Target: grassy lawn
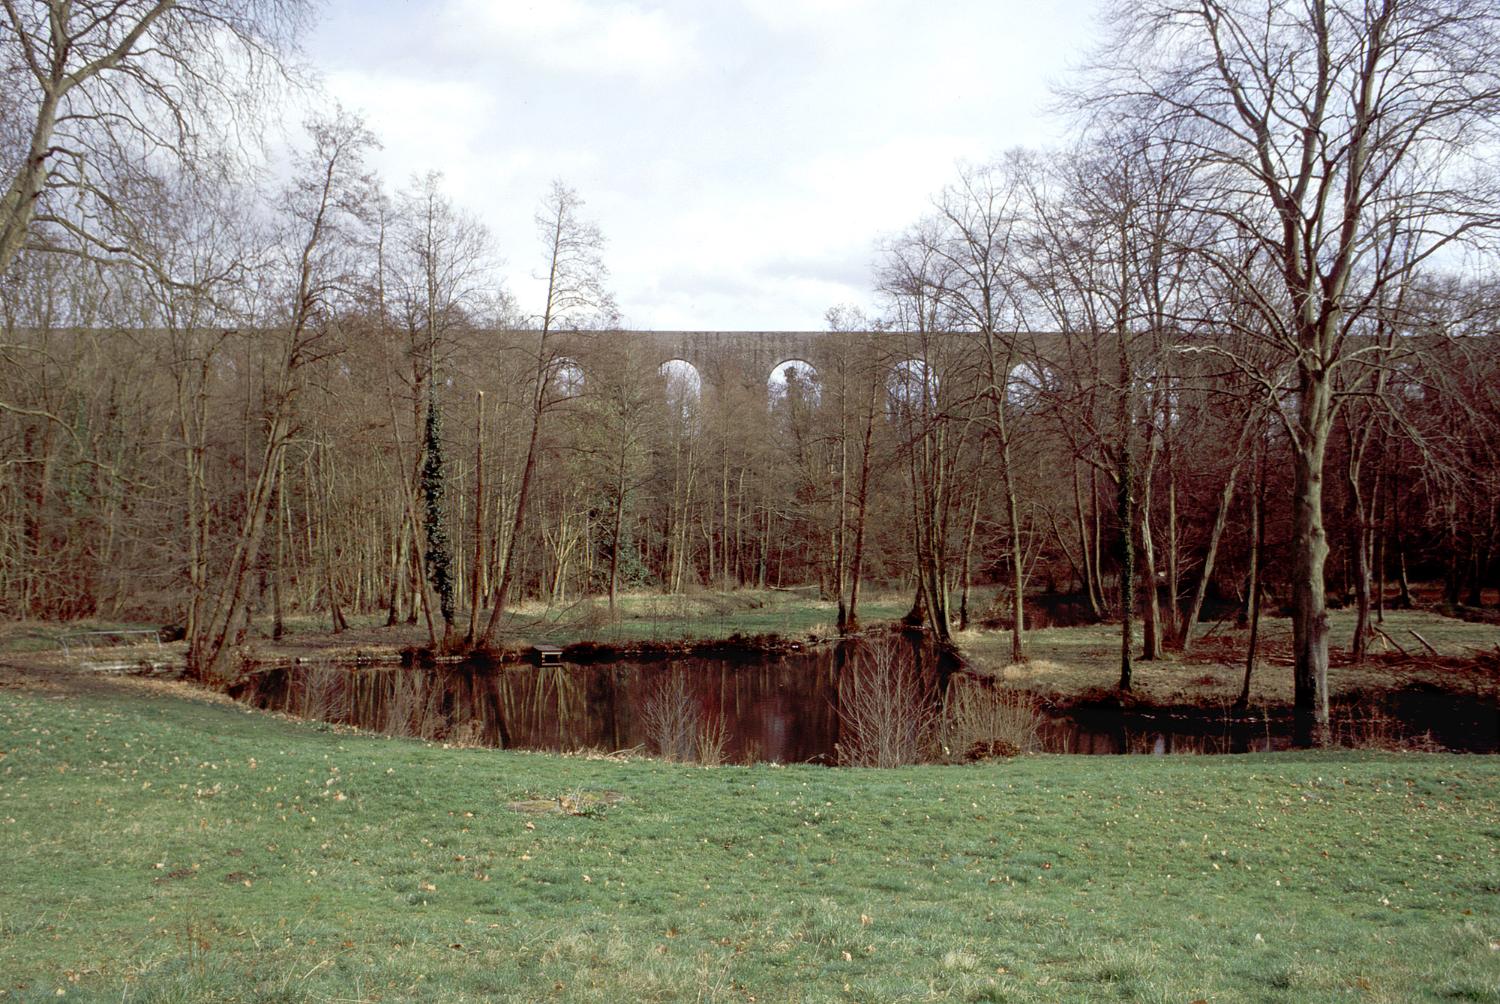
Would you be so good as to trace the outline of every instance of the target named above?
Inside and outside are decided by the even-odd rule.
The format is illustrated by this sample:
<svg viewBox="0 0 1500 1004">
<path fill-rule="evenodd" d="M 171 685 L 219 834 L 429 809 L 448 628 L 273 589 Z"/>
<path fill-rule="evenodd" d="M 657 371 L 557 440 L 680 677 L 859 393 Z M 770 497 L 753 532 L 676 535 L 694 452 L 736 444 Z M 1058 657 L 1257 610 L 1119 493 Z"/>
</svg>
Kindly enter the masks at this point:
<svg viewBox="0 0 1500 1004">
<path fill-rule="evenodd" d="M 887 772 L 769 767 L 716 769 L 440 747 L 331 731 L 192 696 L 177 684 L 62 681 L 0 688 L 0 997 L 145 1001 L 268 1000 L 1175 1001 L 1500 1001 L 1500 761 L 1485 757 L 1337 753 L 1234 757 L 1034 757 L 970 767 L 926 767 Z"/>
</svg>

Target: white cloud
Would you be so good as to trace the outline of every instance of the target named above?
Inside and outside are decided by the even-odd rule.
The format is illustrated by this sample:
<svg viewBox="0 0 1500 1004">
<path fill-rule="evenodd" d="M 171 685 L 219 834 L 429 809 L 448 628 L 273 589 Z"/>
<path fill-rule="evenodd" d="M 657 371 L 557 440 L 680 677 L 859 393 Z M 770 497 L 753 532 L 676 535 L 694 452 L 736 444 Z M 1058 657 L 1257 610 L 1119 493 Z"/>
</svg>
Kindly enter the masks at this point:
<svg viewBox="0 0 1500 1004">
<path fill-rule="evenodd" d="M 501 49 L 550 70 L 599 76 L 621 76 L 652 84 L 661 84 L 679 78 L 698 64 L 695 28 L 660 8 L 615 0 L 548 0 L 534 3 L 523 0 L 455 0 L 444 19 L 451 46 L 474 55 Z"/>
<path fill-rule="evenodd" d="M 378 164 L 393 187 L 428 169 L 442 170 L 448 195 L 491 226 L 512 288 L 527 310 L 538 298 L 533 212 L 554 177 L 578 188 L 607 237 L 611 283 L 627 320 L 646 327 L 753 329 L 818 327 L 832 303 L 870 303 L 875 241 L 922 216 L 960 158 L 978 164 L 1014 146 L 1054 143 L 1062 129 L 1041 114 L 1048 86 L 1087 45 L 1090 0 L 1054 0 L 1030 7 L 979 0 L 612 0 L 433 0 L 327 0 L 332 17 L 312 50 L 330 67 L 329 85 L 346 106 L 364 108 L 387 147 Z"/>
<path fill-rule="evenodd" d="M 809 31 L 832 32 L 847 31 L 850 17 L 865 13 L 877 4 L 872 0 L 742 0 L 745 9 L 753 16 L 775 30 L 804 32 Z"/>
</svg>

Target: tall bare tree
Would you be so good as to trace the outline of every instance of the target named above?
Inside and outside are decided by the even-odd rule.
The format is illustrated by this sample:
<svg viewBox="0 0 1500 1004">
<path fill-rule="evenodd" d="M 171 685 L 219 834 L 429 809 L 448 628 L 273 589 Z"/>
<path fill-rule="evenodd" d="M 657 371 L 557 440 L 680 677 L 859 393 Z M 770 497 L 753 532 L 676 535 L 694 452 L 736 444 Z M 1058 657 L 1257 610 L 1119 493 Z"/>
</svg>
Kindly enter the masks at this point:
<svg viewBox="0 0 1500 1004">
<path fill-rule="evenodd" d="M 310 124 L 311 148 L 297 158 L 296 174 L 285 195 L 284 258 L 272 283 L 280 287 L 276 324 L 258 335 L 267 357 L 259 463 L 255 464 L 232 554 L 223 571 L 221 584 L 196 637 L 189 637 L 189 669 L 197 678 L 212 680 L 225 676 L 229 658 L 245 637 L 250 596 L 249 579 L 259 557 L 265 523 L 278 486 L 286 450 L 295 431 L 295 407 L 305 385 L 305 370 L 339 348 L 338 309 L 357 284 L 364 213 L 372 198 L 374 183 L 363 164 L 374 138 L 359 121 L 343 116 Z M 253 471 L 247 458 L 247 477 Z"/>
<path fill-rule="evenodd" d="M 564 382 L 554 379 L 559 360 L 552 335 L 559 329 L 607 326 L 616 322 L 617 314 L 613 299 L 605 285 L 607 274 L 602 255 L 605 240 L 597 225 L 580 215 L 584 202 L 576 191 L 556 180 L 534 219 L 544 249 L 546 268 L 541 277 L 547 285 L 541 313 L 537 316 L 534 347 L 530 359 L 530 427 L 510 533 L 507 542 L 492 612 L 484 631 L 483 640 L 492 639 L 514 588 L 515 560 L 523 530 L 536 467 L 541 429 L 545 413 L 567 393 Z"/>
<path fill-rule="evenodd" d="M 1392 231 L 1407 235 L 1417 249 L 1410 261 L 1420 264 L 1449 245 L 1493 232 L 1500 220 L 1494 175 L 1479 170 L 1500 125 L 1500 9 L 1487 0 L 1139 0 L 1118 9 L 1113 40 L 1100 62 L 1092 97 L 1109 116 L 1137 118 L 1155 128 L 1192 121 L 1199 157 L 1220 171 L 1223 183 L 1202 208 L 1224 218 L 1234 232 L 1253 235 L 1282 278 L 1282 286 L 1259 301 L 1274 340 L 1297 363 L 1298 391 L 1285 416 L 1293 446 L 1293 612 L 1295 705 L 1311 739 L 1326 734 L 1328 723 L 1328 626 L 1324 572 L 1328 549 L 1323 513 L 1323 466 L 1340 401 L 1337 370 L 1380 351 L 1354 335 L 1356 326 L 1386 288 L 1407 271 L 1383 262 L 1377 250 Z M 1205 249 L 1217 269 L 1236 271 L 1239 259 Z M 1362 391 L 1362 379 L 1346 379 L 1346 393 Z"/>
<path fill-rule="evenodd" d="M 1010 581 L 1011 661 L 1024 662 L 1025 564 L 1019 500 L 1013 463 L 1015 420 L 1009 413 L 1016 396 L 1011 390 L 1012 376 L 1026 348 L 1020 329 L 1019 293 L 1023 284 L 1017 277 L 1019 233 L 1022 229 L 1026 192 L 1020 173 L 1027 169 L 1018 153 L 1004 162 L 980 168 L 964 168 L 957 182 L 944 189 L 936 201 L 938 223 L 936 252 L 952 267 L 952 277 L 945 291 L 956 326 L 971 335 L 980 343 L 981 392 L 998 468 L 1005 508 L 1004 518 L 1009 540 L 1007 566 Z"/>
</svg>

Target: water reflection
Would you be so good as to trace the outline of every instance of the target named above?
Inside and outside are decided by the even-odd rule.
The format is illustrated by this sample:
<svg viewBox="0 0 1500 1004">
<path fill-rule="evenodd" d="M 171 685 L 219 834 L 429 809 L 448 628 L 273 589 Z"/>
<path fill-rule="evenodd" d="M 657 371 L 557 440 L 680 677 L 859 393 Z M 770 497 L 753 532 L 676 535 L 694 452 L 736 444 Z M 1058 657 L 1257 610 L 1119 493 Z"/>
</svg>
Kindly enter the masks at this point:
<svg viewBox="0 0 1500 1004">
<path fill-rule="evenodd" d="M 233 692 L 236 698 L 256 706 L 302 717 L 430 740 L 495 747 L 563 751 L 589 748 L 610 751 L 640 748 L 662 753 L 647 713 L 652 695 L 671 689 L 680 701 L 679 715 L 707 723 L 721 718 L 725 727 L 723 758 L 733 762 L 770 761 L 787 763 L 826 760 L 838 738 L 834 681 L 835 652 L 827 651 L 753 659 L 700 658 L 587 665 L 446 666 L 429 669 L 373 669 L 314 664 L 274 668 L 253 675 Z"/>
<path fill-rule="evenodd" d="M 840 734 L 837 684 L 847 653 L 835 648 L 794 653 L 563 665 L 445 666 L 429 669 L 371 669 L 332 664 L 272 668 L 253 675 L 231 692 L 238 699 L 265 709 L 392 734 L 465 745 L 558 751 L 642 749 L 675 758 L 734 762 L 833 763 Z M 1292 746 L 1292 723 L 1289 715 L 1182 709 L 1178 713 L 1087 706 L 1041 718 L 1036 731 L 1043 751 L 1090 754 L 1238 753 L 1283 750 Z M 1379 746 L 1397 741 L 1480 752 L 1500 750 L 1494 702 L 1448 694 L 1396 694 L 1374 707 L 1336 709 L 1336 733 L 1345 744 Z M 941 694 L 949 673 L 930 652 L 915 652 Z M 700 733 L 713 729 L 721 733 L 704 754 Z"/>
</svg>

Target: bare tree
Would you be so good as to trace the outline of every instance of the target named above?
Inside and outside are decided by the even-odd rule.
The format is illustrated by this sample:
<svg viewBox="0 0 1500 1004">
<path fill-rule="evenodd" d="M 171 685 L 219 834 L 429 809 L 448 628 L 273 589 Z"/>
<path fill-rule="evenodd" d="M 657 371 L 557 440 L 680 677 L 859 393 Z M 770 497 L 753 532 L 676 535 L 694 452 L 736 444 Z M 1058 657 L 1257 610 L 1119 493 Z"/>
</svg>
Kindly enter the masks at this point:
<svg viewBox="0 0 1500 1004">
<path fill-rule="evenodd" d="M 0 273 L 6 270 L 26 241 L 33 219 L 73 235 L 74 249 L 114 251 L 120 248 L 92 227 L 90 205 L 108 205 L 126 178 L 139 176 L 143 166 L 164 157 L 186 162 L 231 148 L 247 136 L 266 91 L 285 69 L 308 15 L 306 0 L 237 0 L 190 4 L 175 0 L 0 0 L 0 81 L 4 82 L 7 107 L 0 114 Z"/>
<path fill-rule="evenodd" d="M 1023 155 L 1015 154 L 1005 163 L 961 170 L 958 182 L 944 190 L 936 201 L 939 226 L 936 251 L 953 270 L 946 293 L 955 323 L 979 342 L 982 385 L 980 391 L 999 470 L 1005 506 L 1005 524 L 1009 538 L 1008 568 L 1011 594 L 1011 662 L 1024 662 L 1025 573 L 1020 508 L 1013 463 L 1015 423 L 1009 412 L 1015 396 L 1011 391 L 1012 374 L 1025 353 L 1019 329 L 1018 293 L 1022 284 L 1015 271 L 1019 256 L 1013 247 L 1021 229 L 1026 190 L 1019 174 L 1025 170 Z"/>
<path fill-rule="evenodd" d="M 926 220 L 886 246 L 878 280 L 895 316 L 890 327 L 903 335 L 889 382 L 889 410 L 900 431 L 911 504 L 911 531 L 915 596 L 907 622 L 926 625 L 943 645 L 951 643 L 951 620 L 949 612 L 949 523 L 958 494 L 955 488 L 958 461 L 979 402 L 976 396 L 957 393 L 960 384 L 954 341 L 947 333 L 953 328 L 951 290 L 956 278 L 952 262 L 937 250 L 940 243 L 936 221 Z M 968 397 L 967 414 L 949 407 Z"/>
<path fill-rule="evenodd" d="M 1322 469 L 1338 407 L 1337 370 L 1380 349 L 1351 336 L 1357 323 L 1386 288 L 1406 271 L 1381 261 L 1377 249 L 1392 229 L 1409 236 L 1418 249 L 1411 260 L 1417 264 L 1457 241 L 1478 237 L 1500 225 L 1500 206 L 1494 187 L 1473 170 L 1500 125 L 1500 12 L 1490 0 L 1206 0 L 1187 5 L 1167 0 L 1139 0 L 1118 11 L 1115 38 L 1101 64 L 1093 96 L 1108 115 L 1139 118 L 1153 127 L 1191 119 L 1200 157 L 1220 171 L 1224 184 L 1205 208 L 1222 216 L 1237 232 L 1253 234 L 1282 277 L 1282 289 L 1260 301 L 1274 338 L 1297 363 L 1298 384 L 1294 407 L 1285 417 L 1293 443 L 1295 705 L 1310 733 L 1327 734 L 1328 627 L 1324 575 L 1328 546 L 1323 520 Z M 1238 259 L 1207 250 L 1216 268 L 1237 270 Z M 1362 380 L 1348 379 L 1347 391 L 1362 390 Z"/>
<path fill-rule="evenodd" d="M 839 415 L 838 447 L 840 460 L 836 550 L 838 597 L 837 627 L 841 633 L 852 634 L 860 630 L 858 611 L 866 554 L 866 539 L 869 526 L 871 476 L 877 459 L 874 450 L 877 419 L 882 411 L 882 392 L 887 390 L 884 377 L 889 361 L 870 351 L 865 339 L 882 327 L 855 307 L 832 308 L 825 315 L 830 332 L 841 334 L 832 383 L 838 401 Z M 851 444 L 857 447 L 858 477 L 851 497 L 849 482 Z M 851 506 L 853 510 L 853 527 L 849 526 Z"/>
<path fill-rule="evenodd" d="M 886 637 L 871 643 L 853 643 L 838 679 L 839 739 L 835 746 L 839 762 L 844 765 L 889 768 L 918 762 L 929 755 L 937 737 L 938 717 L 935 681 L 918 666 L 913 650 L 898 638 Z"/>
<path fill-rule="evenodd" d="M 1114 483 L 1117 524 L 1118 605 L 1121 621 L 1119 689 L 1128 690 L 1132 684 L 1140 506 L 1142 417 L 1139 375 L 1150 366 L 1143 358 L 1142 318 L 1147 316 L 1135 263 L 1140 254 L 1140 218 L 1149 200 L 1149 187 L 1142 182 L 1151 175 L 1139 148 L 1114 136 L 1053 161 L 1052 170 L 1033 184 L 1031 199 L 1036 228 L 1031 240 L 1034 265 L 1028 282 L 1042 312 L 1062 333 L 1062 350 L 1067 357 L 1056 365 L 1072 374 L 1077 389 L 1056 402 L 1061 429 L 1079 458 L 1087 460 Z"/>
<path fill-rule="evenodd" d="M 197 636 L 189 638 L 189 670 L 201 680 L 223 677 L 228 658 L 246 635 L 250 572 L 258 560 L 265 523 L 277 489 L 285 452 L 295 430 L 294 409 L 303 388 L 305 368 L 338 349 L 336 313 L 341 301 L 356 285 L 359 234 L 374 185 L 362 162 L 374 139 L 358 120 L 341 117 L 310 124 L 312 148 L 298 158 L 297 174 L 286 194 L 285 260 L 281 266 L 281 322 L 262 336 L 269 363 L 264 394 L 263 444 L 245 502 L 232 556 L 224 569 L 221 585 Z"/>
<path fill-rule="evenodd" d="M 513 588 L 516 555 L 524 526 L 538 455 L 539 438 L 544 415 L 565 394 L 561 382 L 552 378 L 558 363 L 552 336 L 558 329 L 595 327 L 616 322 L 615 305 L 604 284 L 608 273 L 601 258 L 605 240 L 597 225 L 579 215 L 584 203 L 574 190 L 556 180 L 535 218 L 547 261 L 544 276 L 546 292 L 542 311 L 537 318 L 536 337 L 530 364 L 531 389 L 530 428 L 511 529 L 503 559 L 493 608 L 482 639 L 492 640 Z"/>
<path fill-rule="evenodd" d="M 593 483 L 604 499 L 605 509 L 601 530 L 608 549 L 606 582 L 609 610 L 615 613 L 627 541 L 626 523 L 634 495 L 645 481 L 644 462 L 655 415 L 653 409 L 660 391 L 654 364 L 633 344 L 625 342 L 598 346 L 583 397 L 583 421 L 575 423 L 578 428 L 577 448 L 588 461 L 582 479 Z"/>
<path fill-rule="evenodd" d="M 182 523 L 188 593 L 184 624 L 188 638 L 201 637 L 212 589 L 214 506 L 210 488 L 210 427 L 216 375 L 224 349 L 247 318 L 246 287 L 257 268 L 261 250 L 251 245 L 260 235 L 246 228 L 234 211 L 247 193 L 231 186 L 197 184 L 188 179 L 151 186 L 150 210 L 121 216 L 139 226 L 120 234 L 151 305 L 149 316 L 163 334 L 163 367 L 172 381 L 174 447 L 180 451 Z"/>
<path fill-rule="evenodd" d="M 442 175 L 431 171 L 398 195 L 395 233 L 397 261 L 393 274 L 397 291 L 396 304 L 406 328 L 414 442 L 422 443 L 414 452 L 412 478 L 414 497 L 421 496 L 424 543 L 420 564 L 435 593 L 443 620 L 445 645 L 453 632 L 455 582 L 450 567 L 453 557 L 448 543 L 447 512 L 443 499 L 447 474 L 442 460 L 440 367 L 455 347 L 456 336 L 484 314 L 497 295 L 493 270 L 495 259 L 488 230 L 481 222 L 455 208 L 441 191 Z M 425 586 L 417 591 L 426 600 Z"/>
</svg>

